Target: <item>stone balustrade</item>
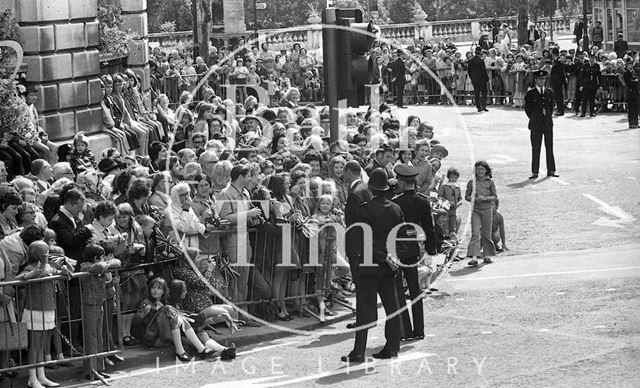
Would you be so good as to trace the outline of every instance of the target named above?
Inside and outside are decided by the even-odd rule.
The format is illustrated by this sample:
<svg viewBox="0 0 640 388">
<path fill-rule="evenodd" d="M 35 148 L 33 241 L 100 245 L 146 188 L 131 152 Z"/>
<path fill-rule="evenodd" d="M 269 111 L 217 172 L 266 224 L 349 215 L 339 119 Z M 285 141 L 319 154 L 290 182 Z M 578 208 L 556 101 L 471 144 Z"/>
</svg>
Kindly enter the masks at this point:
<svg viewBox="0 0 640 388">
<path fill-rule="evenodd" d="M 384 40 L 401 45 L 408 45 L 413 43 L 415 39 L 422 37 L 427 41 L 439 41 L 449 36 L 454 42 L 466 42 L 479 39 L 481 34 L 491 34 L 491 29 L 489 25 L 492 21 L 505 22 L 511 31 L 513 41 L 517 40 L 517 16 L 510 17 L 437 21 L 385 25 L 379 25 L 379 36 Z M 258 31 L 258 45 L 265 42 L 269 44 L 271 51 L 288 50 L 296 43 L 310 50 L 319 50 L 322 46 L 322 30 L 321 25 L 315 24 L 290 28 Z M 184 32 L 149 34 L 149 41 L 161 46 L 172 47 L 182 44 L 187 45 L 192 41 L 192 34 L 189 30 Z M 551 25 L 555 35 L 571 34 L 573 30 L 573 22 L 572 18 L 556 17 L 551 21 L 547 18 L 538 20 L 538 25 L 549 34 Z"/>
</svg>

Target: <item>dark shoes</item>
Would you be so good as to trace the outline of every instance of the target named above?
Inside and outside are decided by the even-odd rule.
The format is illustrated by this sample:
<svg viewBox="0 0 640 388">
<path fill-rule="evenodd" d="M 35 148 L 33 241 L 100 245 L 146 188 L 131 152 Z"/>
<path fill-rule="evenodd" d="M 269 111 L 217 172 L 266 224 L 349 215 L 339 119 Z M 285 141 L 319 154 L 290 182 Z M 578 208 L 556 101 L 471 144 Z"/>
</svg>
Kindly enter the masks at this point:
<svg viewBox="0 0 640 388">
<path fill-rule="evenodd" d="M 191 356 L 187 353 L 185 352 L 181 354 L 175 354 L 176 359 L 183 362 L 187 362 L 191 360 Z"/>
<path fill-rule="evenodd" d="M 357 327 L 355 322 L 351 323 L 350 323 L 346 325 L 346 328 L 349 329 L 353 329 Z"/>
<path fill-rule="evenodd" d="M 587 115 L 583 113 L 582 115 L 581 113 L 579 117 L 584 117 Z"/>
<path fill-rule="evenodd" d="M 138 344 L 137 340 L 133 337 L 130 335 L 123 337 L 123 344 L 126 346 L 134 346 Z"/>
<path fill-rule="evenodd" d="M 469 261 L 468 265 L 472 267 L 474 267 L 478 266 L 478 264 L 477 260 L 473 259 Z"/>
<path fill-rule="evenodd" d="M 111 378 L 111 376 L 103 371 L 98 371 L 97 374 L 99 374 L 103 379 L 107 379 Z M 85 375 L 85 379 L 89 380 L 93 380 L 94 379 L 94 375 L 92 373 L 88 373 L 90 374 Z"/>
<path fill-rule="evenodd" d="M 216 352 L 210 349 L 205 347 L 205 348 L 203 351 L 198 353 L 198 357 L 202 360 L 209 358 L 217 357 L 216 356 Z"/>
<path fill-rule="evenodd" d="M 377 359 L 384 359 L 397 358 L 398 356 L 397 352 L 391 352 L 383 348 L 380 352 L 376 353 L 375 352 L 372 356 Z"/>
<path fill-rule="evenodd" d="M 483 259 L 483 261 L 485 264 L 489 264 L 493 263 L 492 259 L 488 257 L 487 257 Z"/>
<path fill-rule="evenodd" d="M 488 112 L 489 110 L 485 108 L 483 110 L 484 112 Z"/>
<path fill-rule="evenodd" d="M 533 180 L 533 179 L 537 179 L 538 178 L 538 174 L 536 173 L 532 174 L 528 179 Z"/>
<path fill-rule="evenodd" d="M 365 362 L 365 358 L 364 355 L 360 354 L 361 355 L 349 353 L 347 356 L 342 356 L 340 361 L 345 362 L 351 364 L 361 363 Z"/>
<path fill-rule="evenodd" d="M 637 125 L 631 125 L 630 124 L 629 129 L 636 129 L 640 127 Z"/>
<path fill-rule="evenodd" d="M 223 360 L 232 360 L 236 358 L 236 348 L 234 347 L 229 347 L 224 349 L 223 349 L 220 354 L 220 359 Z"/>
<path fill-rule="evenodd" d="M 554 172 L 548 172 L 547 175 L 547 177 L 559 177 L 559 175 Z"/>
</svg>

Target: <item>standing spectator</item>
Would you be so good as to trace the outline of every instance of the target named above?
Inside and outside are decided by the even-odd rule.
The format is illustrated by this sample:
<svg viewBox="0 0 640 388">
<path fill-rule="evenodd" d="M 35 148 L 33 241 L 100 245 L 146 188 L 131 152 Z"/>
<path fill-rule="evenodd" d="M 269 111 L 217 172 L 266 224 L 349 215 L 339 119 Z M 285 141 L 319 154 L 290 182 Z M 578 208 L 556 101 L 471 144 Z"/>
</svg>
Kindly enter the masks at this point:
<svg viewBox="0 0 640 388">
<path fill-rule="evenodd" d="M 599 48 L 597 49 L 601 49 L 604 38 L 604 31 L 602 27 L 602 23 L 600 20 L 596 21 L 596 25 L 591 28 L 590 32 L 590 36 L 592 44 L 592 46 L 595 46 Z"/>
<path fill-rule="evenodd" d="M 590 117 L 596 117 L 595 103 L 596 91 L 602 89 L 601 82 L 601 74 L 600 65 L 596 63 L 596 58 L 595 53 L 590 53 L 588 62 L 584 63 L 582 66 L 580 75 L 581 77 L 581 83 L 580 90 L 582 93 L 582 108 L 580 117 L 585 117 L 588 103 L 589 113 L 590 111 Z"/>
<path fill-rule="evenodd" d="M 487 83 L 489 80 L 485 63 L 481 57 L 482 51 L 482 47 L 476 47 L 475 52 L 475 56 L 468 63 L 468 74 L 473 84 L 474 90 L 474 98 L 476 106 L 478 112 L 487 111 L 486 107 L 487 97 Z"/>
<path fill-rule="evenodd" d="M 618 33 L 617 39 L 615 43 L 614 42 L 613 50 L 616 54 L 618 58 L 622 59 L 626 54 L 628 51 L 628 42 L 623 39 L 623 33 Z"/>
<path fill-rule="evenodd" d="M 567 83 L 565 70 L 564 67 L 564 57 L 559 56 L 559 49 L 555 46 L 552 50 L 553 65 L 552 65 L 550 77 L 551 77 L 551 85 L 555 99 L 555 103 L 557 111 L 555 116 L 564 116 L 565 102 L 563 93 L 564 87 Z"/>
<path fill-rule="evenodd" d="M 527 32 L 527 43 L 532 47 L 534 47 L 536 42 L 540 39 L 540 34 L 533 24 L 529 24 L 529 28 Z"/>
<path fill-rule="evenodd" d="M 237 226 L 239 222 L 247 222 L 248 225 L 261 215 L 261 210 L 258 208 L 250 208 L 250 202 L 249 197 L 245 189 L 251 180 L 251 171 L 249 167 L 241 165 L 233 166 L 230 176 L 232 180 L 227 187 L 221 191 L 217 198 L 217 202 L 220 218 L 228 220 L 232 226 Z M 229 259 L 232 264 L 237 264 L 241 254 L 245 255 L 243 262 L 235 268 L 239 275 L 238 279 L 233 279 L 230 283 L 230 292 L 232 301 L 237 302 L 246 300 L 248 293 L 249 267 L 247 266 L 251 257 L 251 247 L 245 239 L 245 246 L 241 246 L 240 234 L 236 232 L 227 234 L 222 239 L 222 244 L 224 248 L 229 254 Z M 243 248 L 245 252 L 238 252 Z"/>
<path fill-rule="evenodd" d="M 402 50 L 398 49 L 397 52 L 397 58 L 391 66 L 392 81 L 396 97 L 396 107 L 404 109 L 403 103 L 404 95 L 404 90 L 406 82 L 407 82 L 405 77 L 406 69 L 404 61 L 404 54 Z"/>
<path fill-rule="evenodd" d="M 468 181 L 465 197 L 466 200 L 472 203 L 473 208 L 471 221 L 472 231 L 472 236 L 467 249 L 467 256 L 472 258 L 468 265 L 473 266 L 479 265 L 477 260 L 481 255 L 485 264 L 493 263 L 490 257 L 495 255 L 495 247 L 493 243 L 491 234 L 492 228 L 492 203 L 497 199 L 496 188 L 492 178 L 491 169 L 486 161 L 481 160 L 475 163 L 475 178 Z"/>
<path fill-rule="evenodd" d="M 628 106 L 628 114 L 629 128 L 632 129 L 638 128 L 638 119 L 640 108 L 640 90 L 639 75 L 637 71 L 634 67 L 634 60 L 630 57 L 626 59 L 625 70 L 623 76 L 624 83 L 626 87 L 626 94 Z"/>
<path fill-rule="evenodd" d="M 553 121 L 552 117 L 554 101 L 554 92 L 545 86 L 547 75 L 547 71 L 539 70 L 534 73 L 536 86 L 527 92 L 525 99 L 525 110 L 529 120 L 529 126 L 532 149 L 532 162 L 531 166 L 532 174 L 529 179 L 536 179 L 538 176 L 541 145 L 544 137 L 546 154 L 547 172 L 547 177 L 557 177 L 555 162 L 553 151 Z"/>
<path fill-rule="evenodd" d="M 577 49 L 580 49 L 580 43 L 583 38 L 584 35 L 586 35 L 586 30 L 583 22 L 581 18 L 577 17 L 575 22 L 574 25 L 573 36 L 574 34 L 574 43 L 577 44 Z"/>
</svg>

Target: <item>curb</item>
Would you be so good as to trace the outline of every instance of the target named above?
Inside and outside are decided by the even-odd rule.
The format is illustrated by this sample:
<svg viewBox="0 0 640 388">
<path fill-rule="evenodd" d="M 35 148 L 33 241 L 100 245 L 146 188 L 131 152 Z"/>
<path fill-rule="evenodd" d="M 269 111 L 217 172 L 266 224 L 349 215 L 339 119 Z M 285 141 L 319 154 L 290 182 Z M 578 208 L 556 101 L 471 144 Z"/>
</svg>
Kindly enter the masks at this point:
<svg viewBox="0 0 640 388">
<path fill-rule="evenodd" d="M 112 376 L 122 378 L 129 370 L 145 367 L 151 367 L 164 366 L 174 360 L 174 354 L 172 346 L 153 349 L 149 349 L 142 346 L 132 346 L 125 349 L 121 354 L 125 358 L 125 362 L 107 370 Z M 239 349 L 258 344 L 265 343 L 297 334 L 270 328 L 268 332 L 252 335 L 248 330 L 241 336 L 234 338 L 226 338 L 215 335 L 211 337 L 223 345 L 228 346 L 232 343 Z M 92 382 L 84 379 L 82 365 L 78 360 L 73 367 L 46 371 L 48 378 L 66 387 L 77 387 L 92 386 Z M 293 322 L 300 322 L 301 326 L 291 325 L 293 329 L 310 331 L 334 324 L 342 322 L 355 317 L 355 312 L 349 309 L 340 311 L 333 319 L 322 322 L 318 321 L 314 318 L 296 318 Z M 22 381 L 26 382 L 26 372 L 21 372 L 19 376 L 12 381 L 13 386 L 19 386 Z M 2 382 L 0 387 L 5 387 Z"/>
</svg>

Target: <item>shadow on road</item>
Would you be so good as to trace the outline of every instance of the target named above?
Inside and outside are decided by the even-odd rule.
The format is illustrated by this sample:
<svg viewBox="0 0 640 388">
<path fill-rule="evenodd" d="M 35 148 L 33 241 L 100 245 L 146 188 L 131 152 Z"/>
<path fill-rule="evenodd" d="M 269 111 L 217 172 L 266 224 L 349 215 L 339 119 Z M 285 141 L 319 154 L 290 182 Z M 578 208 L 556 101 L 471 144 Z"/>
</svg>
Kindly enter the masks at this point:
<svg viewBox="0 0 640 388">
<path fill-rule="evenodd" d="M 324 347 L 329 346 L 342 342 L 346 340 L 354 337 L 354 333 L 350 332 L 342 333 L 343 334 L 331 335 L 332 334 L 321 336 L 310 343 L 303 345 L 297 347 L 301 349 Z"/>
<path fill-rule="evenodd" d="M 472 266 L 468 266 L 468 267 L 463 268 L 453 271 L 449 271 L 449 275 L 453 277 L 456 276 L 462 276 L 466 275 L 480 271 L 482 267 L 481 266 L 477 266 L 473 267 Z"/>
<path fill-rule="evenodd" d="M 527 179 L 521 182 L 507 184 L 507 187 L 516 189 L 520 189 L 530 185 L 536 185 L 541 183 L 549 179 L 551 177 L 544 177 L 540 179 Z"/>
</svg>

